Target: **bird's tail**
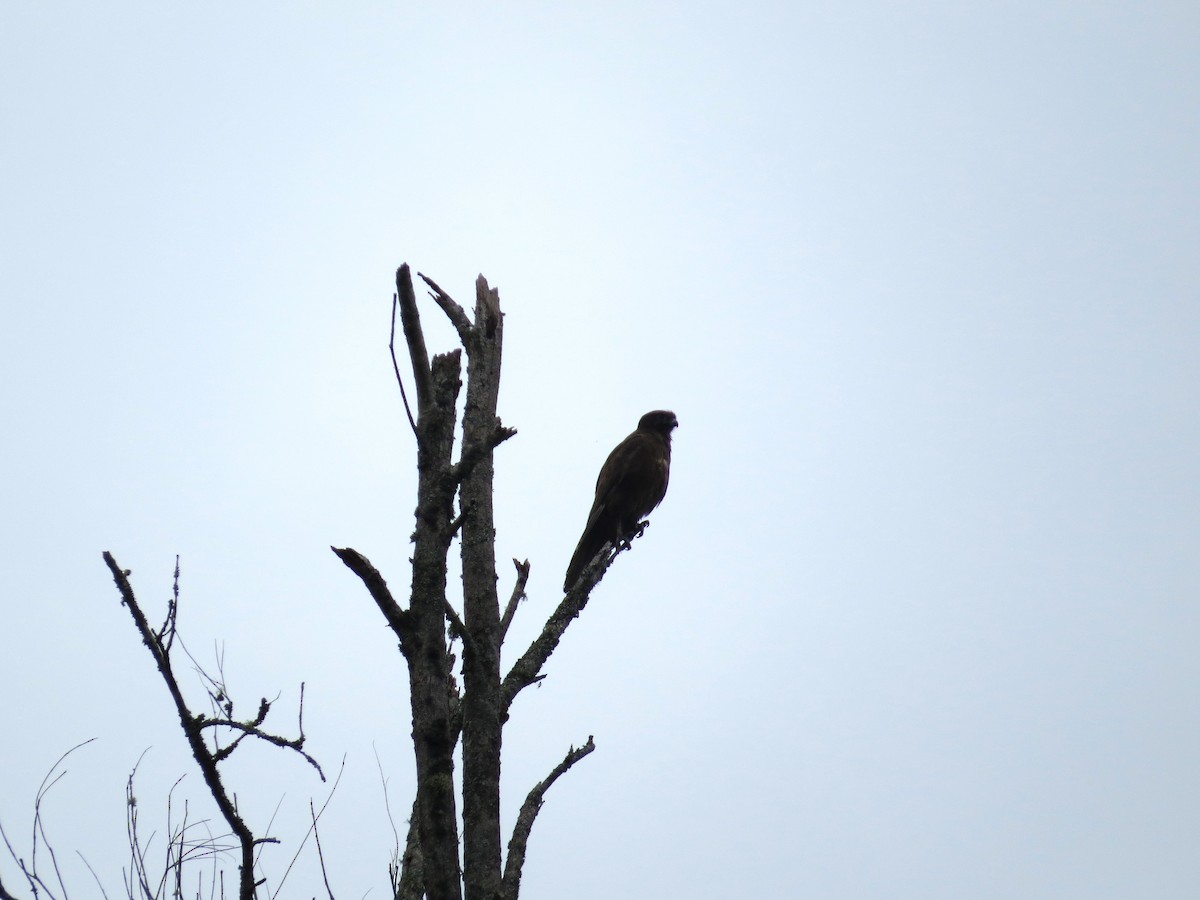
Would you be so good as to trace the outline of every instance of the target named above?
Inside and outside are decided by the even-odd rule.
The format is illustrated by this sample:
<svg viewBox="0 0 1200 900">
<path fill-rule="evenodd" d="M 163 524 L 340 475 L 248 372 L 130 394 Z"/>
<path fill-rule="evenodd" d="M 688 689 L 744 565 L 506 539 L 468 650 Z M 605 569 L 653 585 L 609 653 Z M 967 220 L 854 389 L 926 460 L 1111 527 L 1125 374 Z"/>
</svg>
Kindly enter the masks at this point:
<svg viewBox="0 0 1200 900">
<path fill-rule="evenodd" d="M 602 529 L 593 526 L 586 529 L 575 550 L 568 566 L 563 591 L 568 592 L 573 587 L 582 572 L 601 550 L 607 542 Z"/>
</svg>

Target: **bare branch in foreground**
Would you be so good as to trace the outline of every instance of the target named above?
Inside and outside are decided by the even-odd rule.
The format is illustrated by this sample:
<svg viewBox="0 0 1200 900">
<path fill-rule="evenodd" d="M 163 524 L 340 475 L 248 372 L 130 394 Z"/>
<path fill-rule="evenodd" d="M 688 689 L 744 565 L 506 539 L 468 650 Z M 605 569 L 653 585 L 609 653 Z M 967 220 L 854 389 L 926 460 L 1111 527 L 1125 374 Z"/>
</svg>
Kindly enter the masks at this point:
<svg viewBox="0 0 1200 900">
<path fill-rule="evenodd" d="M 191 713 L 177 680 L 168 648 L 174 638 L 178 604 L 174 603 L 169 611 L 167 623 L 160 633 L 152 629 L 136 599 L 128 578 L 128 571 L 121 569 L 109 551 L 102 554 L 118 588 L 123 603 L 129 611 L 144 643 L 154 659 L 160 675 L 174 702 L 182 730 L 211 795 L 240 848 L 238 900 L 254 900 L 256 884 L 254 874 L 256 845 L 278 842 L 275 838 L 257 838 L 243 819 L 222 781 L 218 765 L 231 749 L 209 748 L 204 741 L 204 729 L 217 724 L 266 740 L 267 736 L 258 727 L 265 718 L 270 703 L 263 699 L 257 717 L 248 724 L 232 720 L 232 703 L 221 689 L 218 696 L 209 695 L 225 715 L 211 719 Z M 304 739 L 302 735 L 292 740 L 276 737 L 271 742 L 294 749 L 315 765 L 315 761 L 300 749 Z M 210 683 L 220 685 L 218 681 L 203 673 Z"/>
<path fill-rule="evenodd" d="M 278 747 L 293 750 L 298 753 L 316 770 L 322 781 L 327 781 L 322 768 L 312 756 L 302 749 L 305 739 L 302 730 L 299 737 L 291 739 L 267 732 L 258 727 L 270 704 L 264 699 L 263 704 L 260 708 L 260 714 L 253 722 L 242 722 L 226 718 L 205 718 L 201 713 L 197 718 L 197 728 L 227 728 L 234 731 L 240 732 L 240 736 L 231 744 L 214 753 L 215 760 L 219 762 L 231 755 L 244 736 L 254 737 Z M 301 709 L 303 701 L 303 685 L 301 695 Z"/>
<path fill-rule="evenodd" d="M 29 865 L 17 854 L 8 836 L 0 824 L 0 837 L 36 899 L 43 893 L 51 900 L 55 900 L 56 895 L 39 873 L 37 860 L 39 840 L 49 854 L 59 890 L 65 900 L 67 892 L 59 870 L 55 853 L 47 837 L 42 816 L 42 804 L 51 789 L 67 774 L 66 770 L 59 771 L 60 766 L 72 753 L 97 739 L 90 738 L 70 748 L 60 756 L 47 772 L 35 795 L 33 820 L 31 830 L 31 855 Z M 15 900 L 0 883 L 0 900 Z"/>
<path fill-rule="evenodd" d="M 345 758 L 344 756 L 337 776 L 320 810 L 316 811 L 310 798 L 310 807 L 311 825 L 297 848 L 296 852 L 272 894 L 272 898 L 278 897 L 287 878 L 298 859 L 310 835 L 314 838 L 318 849 L 318 857 L 325 886 L 331 900 L 333 896 L 329 883 L 324 859 L 319 840 L 318 821 L 325 811 L 335 794 L 345 770 Z"/>
<path fill-rule="evenodd" d="M 189 804 L 184 800 L 182 819 L 176 820 L 174 795 L 185 776 L 180 777 L 172 786 L 167 796 L 167 819 L 164 862 L 161 873 L 152 886 L 147 859 L 155 834 L 143 842 L 139 832 L 139 804 L 134 792 L 135 778 L 145 752 L 128 776 L 126 788 L 126 817 L 127 839 L 130 851 L 130 868 L 123 872 L 126 896 L 130 900 L 161 900 L 169 883 L 175 897 L 183 897 L 184 870 L 190 863 L 212 860 L 211 885 L 214 891 L 219 879 L 219 859 L 237 846 L 227 841 L 232 835 L 213 835 L 207 820 L 190 821 Z M 201 837 L 192 836 L 197 832 L 202 832 Z"/>
<path fill-rule="evenodd" d="M 520 882 L 525 857 L 528 839 L 535 820 L 543 804 L 545 794 L 555 781 L 580 760 L 595 750 L 593 737 L 589 736 L 587 743 L 579 748 L 571 747 L 564 758 L 543 781 L 539 782 L 529 793 L 520 810 L 509 844 L 503 880 L 502 900 L 517 900 Z"/>
</svg>

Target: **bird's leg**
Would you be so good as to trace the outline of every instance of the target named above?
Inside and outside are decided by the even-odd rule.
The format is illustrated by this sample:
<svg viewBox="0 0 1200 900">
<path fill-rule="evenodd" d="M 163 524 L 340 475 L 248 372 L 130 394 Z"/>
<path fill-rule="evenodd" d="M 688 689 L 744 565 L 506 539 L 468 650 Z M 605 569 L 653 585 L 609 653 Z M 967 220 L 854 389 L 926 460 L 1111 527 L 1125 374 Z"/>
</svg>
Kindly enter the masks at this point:
<svg viewBox="0 0 1200 900">
<path fill-rule="evenodd" d="M 628 531 L 618 540 L 614 546 L 621 550 L 630 548 L 633 540 L 641 537 L 648 526 L 650 524 L 648 520 L 644 520 Z"/>
</svg>

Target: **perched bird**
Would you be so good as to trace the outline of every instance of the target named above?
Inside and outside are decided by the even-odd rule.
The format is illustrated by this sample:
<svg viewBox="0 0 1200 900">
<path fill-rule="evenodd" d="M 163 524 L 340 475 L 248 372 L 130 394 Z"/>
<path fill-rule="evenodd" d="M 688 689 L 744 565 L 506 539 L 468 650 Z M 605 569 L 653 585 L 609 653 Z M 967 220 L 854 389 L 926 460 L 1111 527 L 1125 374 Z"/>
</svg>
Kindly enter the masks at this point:
<svg viewBox="0 0 1200 900">
<path fill-rule="evenodd" d="M 567 568 L 564 592 L 571 590 L 583 570 L 608 542 L 616 545 L 640 532 L 640 520 L 658 506 L 664 497 L 668 486 L 671 449 L 671 431 L 679 425 L 675 413 L 665 410 L 654 410 L 642 416 L 635 431 L 623 440 L 610 454 L 602 467 L 597 481 L 595 497 L 583 534 Z"/>
</svg>

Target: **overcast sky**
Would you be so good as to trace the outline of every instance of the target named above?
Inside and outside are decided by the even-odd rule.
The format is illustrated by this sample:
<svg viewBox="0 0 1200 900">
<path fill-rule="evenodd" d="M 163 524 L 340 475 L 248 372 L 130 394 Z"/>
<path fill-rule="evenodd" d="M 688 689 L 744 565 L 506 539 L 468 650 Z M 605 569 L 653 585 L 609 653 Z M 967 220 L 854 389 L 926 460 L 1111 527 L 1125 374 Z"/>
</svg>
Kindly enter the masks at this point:
<svg viewBox="0 0 1200 900">
<path fill-rule="evenodd" d="M 393 272 L 405 260 L 467 304 L 478 272 L 499 288 L 507 318 L 501 417 L 520 433 L 497 452 L 498 558 L 532 560 L 529 594 L 508 640 L 511 661 L 552 610 L 604 456 L 653 407 L 679 414 L 670 491 L 643 539 L 615 565 L 548 665 L 549 679 L 516 702 L 505 743 L 506 829 L 527 789 L 591 734 L 598 750 L 553 787 L 532 836 L 522 898 L 616 898 L 1196 898 L 1200 887 L 1200 9 L 1193 3 L 243 4 L 229 9 L 120 1 L 100 4 L 7 2 L 0 10 L 0 336 L 3 589 L 0 820 L 25 856 L 36 785 L 63 751 L 89 737 L 42 808 L 73 898 L 99 893 L 76 850 L 117 897 L 126 853 L 124 783 L 137 759 L 140 826 L 161 854 L 170 785 L 195 819 L 213 815 L 164 690 L 100 559 L 111 549 L 157 618 L 181 555 L 184 637 L 200 662 L 222 662 L 242 715 L 280 694 L 271 722 L 290 733 L 301 680 L 309 750 L 342 779 L 321 833 L 336 896 L 385 898 L 391 834 L 381 778 L 401 830 L 413 789 L 406 672 L 377 608 L 328 546 L 354 546 L 403 588 L 415 497 L 414 449 L 386 353 Z M 253 747 L 229 765 L 227 780 L 255 829 L 286 841 L 262 852 L 274 886 L 325 787 L 299 759 Z M 280 896 L 321 894 L 308 851 Z M 425 302 L 430 346 L 449 350 L 455 335 Z M 21 889 L 14 863 L 0 853 L 0 879 Z"/>
</svg>

